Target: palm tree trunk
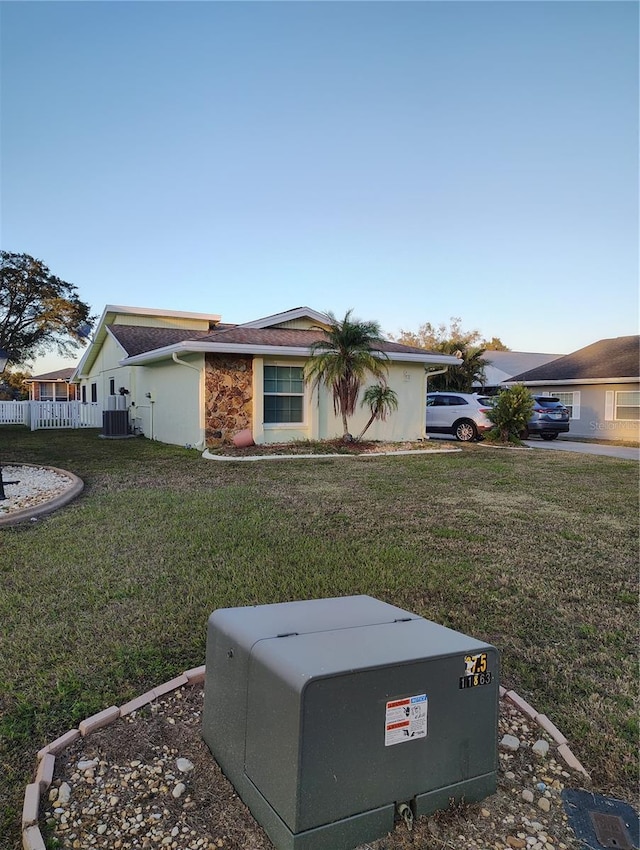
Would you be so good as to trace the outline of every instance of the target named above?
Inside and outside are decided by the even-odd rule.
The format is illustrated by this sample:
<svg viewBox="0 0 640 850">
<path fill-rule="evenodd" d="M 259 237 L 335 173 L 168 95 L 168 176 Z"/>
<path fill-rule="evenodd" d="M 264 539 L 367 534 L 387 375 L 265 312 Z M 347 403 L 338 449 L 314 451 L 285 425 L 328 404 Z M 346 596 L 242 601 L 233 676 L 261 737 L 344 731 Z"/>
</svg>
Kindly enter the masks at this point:
<svg viewBox="0 0 640 850">
<path fill-rule="evenodd" d="M 349 436 L 347 417 L 343 409 L 341 409 L 342 418 L 343 426 L 343 440 L 346 440 Z"/>
<path fill-rule="evenodd" d="M 372 413 L 368 421 L 363 429 L 359 435 L 355 438 L 355 442 L 359 442 L 374 420 L 378 414 L 377 410 Z"/>
</svg>

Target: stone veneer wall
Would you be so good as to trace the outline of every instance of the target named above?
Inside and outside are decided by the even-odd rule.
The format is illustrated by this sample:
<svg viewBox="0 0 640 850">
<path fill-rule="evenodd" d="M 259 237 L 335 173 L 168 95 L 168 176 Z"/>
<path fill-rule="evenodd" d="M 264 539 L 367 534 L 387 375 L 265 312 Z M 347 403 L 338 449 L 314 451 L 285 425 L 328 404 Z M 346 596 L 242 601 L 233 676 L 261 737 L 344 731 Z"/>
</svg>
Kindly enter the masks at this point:
<svg viewBox="0 0 640 850">
<path fill-rule="evenodd" d="M 205 354 L 205 440 L 207 446 L 215 446 L 231 442 L 232 438 L 238 431 L 252 427 L 252 411 L 253 407 L 252 386 L 252 357 L 248 355 L 229 355 Z"/>
</svg>

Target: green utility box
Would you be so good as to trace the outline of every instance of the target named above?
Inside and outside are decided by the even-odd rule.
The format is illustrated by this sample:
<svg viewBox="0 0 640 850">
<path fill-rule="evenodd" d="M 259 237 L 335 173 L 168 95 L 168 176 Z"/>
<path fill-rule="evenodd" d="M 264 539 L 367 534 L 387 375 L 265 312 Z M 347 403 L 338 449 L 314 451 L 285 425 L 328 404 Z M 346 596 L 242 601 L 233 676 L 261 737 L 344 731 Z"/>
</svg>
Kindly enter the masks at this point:
<svg viewBox="0 0 640 850">
<path fill-rule="evenodd" d="M 208 619 L 203 737 L 222 769 L 278 850 L 346 850 L 384 836 L 393 829 L 396 805 L 407 802 L 416 816 L 447 807 L 452 800 L 478 801 L 496 791 L 499 660 L 496 648 L 366 595 L 217 610 Z"/>
</svg>

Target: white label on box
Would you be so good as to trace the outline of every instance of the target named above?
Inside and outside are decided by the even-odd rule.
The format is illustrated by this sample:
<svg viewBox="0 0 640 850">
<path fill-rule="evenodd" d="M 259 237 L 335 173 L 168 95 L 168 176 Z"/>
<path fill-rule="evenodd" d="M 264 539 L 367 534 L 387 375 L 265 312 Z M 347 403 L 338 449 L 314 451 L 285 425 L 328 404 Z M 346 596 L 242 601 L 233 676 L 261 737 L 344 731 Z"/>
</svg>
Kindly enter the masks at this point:
<svg viewBox="0 0 640 850">
<path fill-rule="evenodd" d="M 426 737 L 427 733 L 427 722 L 428 700 L 426 693 L 414 696 L 393 700 L 386 703 L 385 726 L 385 746 L 389 746 Z"/>
</svg>

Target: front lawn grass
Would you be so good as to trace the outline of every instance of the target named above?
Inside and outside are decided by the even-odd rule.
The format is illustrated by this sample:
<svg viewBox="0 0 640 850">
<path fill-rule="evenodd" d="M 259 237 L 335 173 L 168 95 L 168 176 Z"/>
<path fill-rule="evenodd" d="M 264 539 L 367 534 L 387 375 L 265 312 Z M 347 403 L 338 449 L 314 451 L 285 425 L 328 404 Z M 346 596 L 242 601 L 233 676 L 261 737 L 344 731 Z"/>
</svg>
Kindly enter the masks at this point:
<svg viewBox="0 0 640 850">
<path fill-rule="evenodd" d="M 6 426 L 0 428 L 1 460 L 56 465 L 80 475 L 87 487 L 77 502 L 43 519 L 0 531 L 0 836 L 9 836 L 7 847 L 19 847 L 19 823 L 24 787 L 33 777 L 36 750 L 94 712 L 124 701 L 204 661 L 207 617 L 217 607 L 362 593 L 369 594 L 496 645 L 502 651 L 502 680 L 555 722 L 594 779 L 594 789 L 637 803 L 638 463 L 563 452 L 526 451 L 500 452 L 474 445 L 460 453 L 243 463 L 204 461 L 197 452 L 143 440 L 103 441 L 92 431 L 34 432 Z"/>
</svg>

